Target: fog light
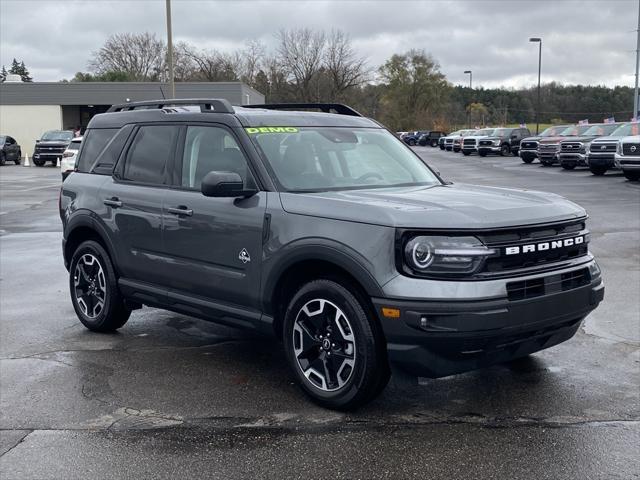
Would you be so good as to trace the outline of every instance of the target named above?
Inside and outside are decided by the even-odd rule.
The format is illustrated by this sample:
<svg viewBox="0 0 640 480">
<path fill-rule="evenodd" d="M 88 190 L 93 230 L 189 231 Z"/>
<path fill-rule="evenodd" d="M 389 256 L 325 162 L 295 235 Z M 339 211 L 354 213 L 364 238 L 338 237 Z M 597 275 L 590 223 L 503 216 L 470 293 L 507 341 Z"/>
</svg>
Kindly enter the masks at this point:
<svg viewBox="0 0 640 480">
<path fill-rule="evenodd" d="M 421 317 L 420 320 L 420 327 L 423 328 L 427 328 L 428 324 L 428 320 L 427 317 Z"/>
</svg>

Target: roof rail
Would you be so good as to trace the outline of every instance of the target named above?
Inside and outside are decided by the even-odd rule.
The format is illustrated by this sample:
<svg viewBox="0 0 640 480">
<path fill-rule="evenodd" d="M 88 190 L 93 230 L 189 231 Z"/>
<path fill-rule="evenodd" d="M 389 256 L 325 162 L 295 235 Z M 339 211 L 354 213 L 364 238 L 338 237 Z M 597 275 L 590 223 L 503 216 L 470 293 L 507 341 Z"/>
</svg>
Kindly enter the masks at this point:
<svg viewBox="0 0 640 480">
<path fill-rule="evenodd" d="M 259 108 L 273 110 L 286 110 L 309 109 L 317 109 L 325 113 L 334 113 L 344 115 L 363 117 L 361 114 L 352 108 L 346 105 L 337 103 L 278 103 L 276 104 L 263 104 L 243 105 L 242 108 Z"/>
<path fill-rule="evenodd" d="M 200 106 L 201 112 L 206 113 L 210 112 L 217 113 L 236 113 L 231 104 L 226 99 L 161 99 L 163 100 L 142 101 L 113 105 L 106 112 L 120 112 L 144 109 L 162 109 L 166 107 L 177 106 Z"/>
</svg>

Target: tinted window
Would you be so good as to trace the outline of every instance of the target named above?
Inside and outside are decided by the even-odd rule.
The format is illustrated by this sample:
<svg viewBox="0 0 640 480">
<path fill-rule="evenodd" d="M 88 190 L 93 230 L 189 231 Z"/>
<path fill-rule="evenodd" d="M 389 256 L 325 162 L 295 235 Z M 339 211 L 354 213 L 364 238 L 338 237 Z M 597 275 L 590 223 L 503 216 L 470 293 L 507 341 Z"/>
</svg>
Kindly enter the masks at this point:
<svg viewBox="0 0 640 480">
<path fill-rule="evenodd" d="M 67 148 L 67 150 L 71 151 L 75 151 L 79 150 L 81 143 L 80 141 L 72 141 Z"/>
<path fill-rule="evenodd" d="M 128 138 L 133 129 L 133 125 L 127 125 L 121 128 L 98 157 L 90 173 L 112 175 L 114 167 L 118 160 Z"/>
<path fill-rule="evenodd" d="M 46 141 L 70 141 L 74 136 L 73 131 L 49 131 L 42 134 L 41 140 Z"/>
<path fill-rule="evenodd" d="M 98 157 L 118 130 L 116 129 L 88 129 L 81 143 L 82 148 L 80 149 L 79 156 L 77 163 L 77 171 L 82 172 L 89 172 Z"/>
<path fill-rule="evenodd" d="M 199 189 L 204 176 L 211 171 L 237 172 L 246 183 L 248 172 L 246 160 L 234 138 L 227 130 L 215 127 L 191 126 L 187 130 L 183 158 L 181 180 L 181 186 L 188 188 Z"/>
<path fill-rule="evenodd" d="M 138 131 L 128 152 L 124 167 L 123 177 L 128 180 L 145 183 L 162 184 L 167 162 L 174 153 L 175 141 L 180 127 L 169 125 L 159 125 L 157 126 L 142 126 Z"/>
</svg>

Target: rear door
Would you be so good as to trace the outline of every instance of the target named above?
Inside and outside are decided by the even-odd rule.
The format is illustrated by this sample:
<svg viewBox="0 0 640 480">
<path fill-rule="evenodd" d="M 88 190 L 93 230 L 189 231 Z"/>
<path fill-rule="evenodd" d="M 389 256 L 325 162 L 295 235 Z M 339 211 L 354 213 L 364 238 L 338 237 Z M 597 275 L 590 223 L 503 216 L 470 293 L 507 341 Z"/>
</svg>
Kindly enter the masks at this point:
<svg viewBox="0 0 640 480">
<path fill-rule="evenodd" d="M 149 284 L 166 285 L 169 272 L 163 253 L 162 230 L 162 207 L 168 184 L 169 173 L 167 167 L 175 154 L 180 127 L 176 125 L 143 125 L 138 127 L 109 181 L 105 182 L 99 193 L 100 199 L 106 207 L 106 215 L 104 219 L 111 232 L 116 251 L 118 265 L 124 278 Z"/>
<path fill-rule="evenodd" d="M 171 290 L 170 300 L 176 303 L 191 302 L 193 308 L 199 303 L 205 315 L 235 316 L 229 310 L 237 306 L 257 312 L 260 307 L 259 294 L 262 253 L 262 234 L 266 208 L 266 192 L 260 192 L 248 198 L 213 198 L 202 195 L 200 188 L 203 177 L 211 171 L 238 172 L 247 187 L 256 185 L 250 165 L 233 132 L 221 124 L 189 125 L 184 133 L 182 154 L 177 157 L 174 169 L 174 184 L 165 197 L 163 216 L 163 226 L 165 250 L 172 273 L 169 283 Z M 215 305 L 221 306 L 219 311 L 213 311 Z"/>
</svg>

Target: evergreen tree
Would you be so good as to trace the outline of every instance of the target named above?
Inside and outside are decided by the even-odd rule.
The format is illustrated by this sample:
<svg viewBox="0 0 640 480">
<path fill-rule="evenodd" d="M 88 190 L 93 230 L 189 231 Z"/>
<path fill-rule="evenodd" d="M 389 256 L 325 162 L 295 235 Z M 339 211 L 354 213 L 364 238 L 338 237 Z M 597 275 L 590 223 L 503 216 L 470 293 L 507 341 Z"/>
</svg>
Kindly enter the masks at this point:
<svg viewBox="0 0 640 480">
<path fill-rule="evenodd" d="M 11 74 L 15 74 L 20 76 L 23 82 L 32 82 L 33 80 L 29 73 L 29 72 L 23 61 L 19 62 L 14 58 L 10 69 L 8 73 Z"/>
<path fill-rule="evenodd" d="M 4 82 L 8 73 L 4 65 L 2 66 L 2 70 L 0 74 L 0 81 Z"/>
</svg>

